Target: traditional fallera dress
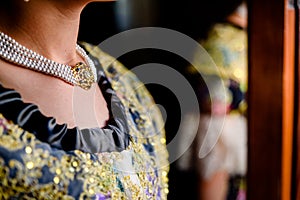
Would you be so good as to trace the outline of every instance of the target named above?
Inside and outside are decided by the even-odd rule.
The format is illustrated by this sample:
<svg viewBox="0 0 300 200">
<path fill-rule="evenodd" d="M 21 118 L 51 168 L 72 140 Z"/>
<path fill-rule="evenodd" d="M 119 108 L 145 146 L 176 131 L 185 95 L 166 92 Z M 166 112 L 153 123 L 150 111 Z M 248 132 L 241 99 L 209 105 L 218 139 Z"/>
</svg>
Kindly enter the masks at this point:
<svg viewBox="0 0 300 200">
<path fill-rule="evenodd" d="M 4 87 L 0 85 L 0 199 L 157 199 L 166 199 L 168 192 L 168 153 L 166 147 L 166 142 L 162 119 L 158 108 L 155 106 L 152 98 L 142 83 L 119 62 L 96 47 L 86 43 L 80 44 L 88 51 L 97 68 L 98 84 L 108 105 L 110 117 L 106 126 L 102 128 L 81 129 L 77 128 L 70 129 L 64 124 L 57 124 L 54 118 L 44 116 L 34 104 L 24 103 L 18 92 Z"/>
</svg>

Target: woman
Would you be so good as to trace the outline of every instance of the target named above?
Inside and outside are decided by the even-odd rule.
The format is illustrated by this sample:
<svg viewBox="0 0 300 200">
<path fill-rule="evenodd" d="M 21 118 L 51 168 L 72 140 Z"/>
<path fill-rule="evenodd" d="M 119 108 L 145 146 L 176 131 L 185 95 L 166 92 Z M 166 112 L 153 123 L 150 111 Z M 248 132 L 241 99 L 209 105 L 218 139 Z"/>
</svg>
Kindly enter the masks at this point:
<svg viewBox="0 0 300 200">
<path fill-rule="evenodd" d="M 77 45 L 77 36 L 81 11 L 91 0 L 9 0 L 0 4 L 0 119 L 0 199 L 22 198 L 32 199 L 165 199 L 168 192 L 167 179 L 168 170 L 164 131 L 160 129 L 162 122 L 157 108 L 150 106 L 153 102 L 151 97 L 134 75 L 129 72 L 119 63 L 96 47 L 84 43 Z"/>
<path fill-rule="evenodd" d="M 247 122 L 245 117 L 246 107 L 245 95 L 247 90 L 247 34 L 246 30 L 247 22 L 247 6 L 240 0 L 233 0 L 232 5 L 225 1 L 219 2 L 227 4 L 228 9 L 224 9 L 225 17 L 212 24 L 206 38 L 199 41 L 203 47 L 211 57 L 217 68 L 213 68 L 205 62 L 200 62 L 199 69 L 207 84 L 211 86 L 211 94 L 207 91 L 206 86 L 201 81 L 200 77 L 195 76 L 194 84 L 200 100 L 201 114 L 198 132 L 194 142 L 190 149 L 179 159 L 178 166 L 180 170 L 188 170 L 195 169 L 198 176 L 198 199 L 204 200 L 245 199 L 245 180 L 247 161 Z M 187 124 L 184 130 L 186 139 L 193 133 Z M 195 118 L 193 113 L 189 113 L 186 118 L 186 122 Z M 188 67 L 190 73 L 195 74 L 192 67 Z"/>
</svg>

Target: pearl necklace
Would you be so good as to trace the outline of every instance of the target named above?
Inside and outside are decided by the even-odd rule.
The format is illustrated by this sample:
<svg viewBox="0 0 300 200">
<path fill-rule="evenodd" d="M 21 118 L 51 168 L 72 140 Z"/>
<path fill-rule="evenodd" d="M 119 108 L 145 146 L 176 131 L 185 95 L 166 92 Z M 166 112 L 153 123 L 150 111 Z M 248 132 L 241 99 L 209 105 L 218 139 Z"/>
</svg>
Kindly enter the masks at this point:
<svg viewBox="0 0 300 200">
<path fill-rule="evenodd" d="M 85 59 L 85 63 L 79 62 L 73 66 L 65 64 L 58 63 L 43 56 L 23 46 L 7 35 L 0 31 L 0 56 L 7 61 L 32 70 L 36 71 L 59 78 L 72 85 L 78 86 L 86 90 L 88 90 L 91 86 L 91 85 L 97 81 L 96 69 L 94 64 L 85 51 L 85 50 L 78 45 L 76 45 L 76 50 L 79 55 Z"/>
</svg>

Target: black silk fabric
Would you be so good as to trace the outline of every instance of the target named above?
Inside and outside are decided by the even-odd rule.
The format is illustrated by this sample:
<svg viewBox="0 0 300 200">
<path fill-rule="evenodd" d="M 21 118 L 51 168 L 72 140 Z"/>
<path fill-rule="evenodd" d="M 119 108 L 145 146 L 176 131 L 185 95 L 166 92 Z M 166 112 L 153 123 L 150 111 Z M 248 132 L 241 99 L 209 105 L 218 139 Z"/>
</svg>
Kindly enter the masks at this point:
<svg viewBox="0 0 300 200">
<path fill-rule="evenodd" d="M 90 153 L 115 152 L 119 152 L 124 150 L 128 147 L 130 138 L 124 106 L 116 95 L 105 75 L 101 66 L 97 59 L 92 57 L 98 71 L 98 85 L 100 88 L 107 103 L 109 111 L 109 120 L 106 126 L 102 128 L 81 129 L 77 128 L 68 129 L 66 124 L 61 125 L 56 123 L 54 118 L 45 116 L 41 113 L 36 105 L 32 104 L 24 103 L 19 93 L 14 90 L 5 88 L 0 83 L 0 113 L 7 119 L 12 121 L 23 129 L 34 134 L 40 141 L 48 143 L 53 147 L 67 151 L 75 150 L 79 150 Z"/>
</svg>

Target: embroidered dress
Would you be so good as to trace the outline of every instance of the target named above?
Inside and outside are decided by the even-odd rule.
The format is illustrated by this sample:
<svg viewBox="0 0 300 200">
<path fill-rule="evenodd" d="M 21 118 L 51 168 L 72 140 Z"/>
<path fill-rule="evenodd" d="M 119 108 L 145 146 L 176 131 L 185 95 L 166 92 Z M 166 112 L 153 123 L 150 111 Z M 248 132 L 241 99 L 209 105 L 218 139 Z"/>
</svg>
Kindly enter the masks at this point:
<svg viewBox="0 0 300 200">
<path fill-rule="evenodd" d="M 85 43 L 83 45 L 90 54 L 98 70 L 99 85 L 107 102 L 110 106 L 110 119 L 107 127 L 86 130 L 68 129 L 64 126 L 57 125 L 53 119 L 42 116 L 36 106 L 24 104 L 16 91 L 0 87 L 0 199 L 106 199 L 166 199 L 168 192 L 168 153 L 166 149 L 166 143 L 162 120 L 158 108 L 154 106 L 153 100 L 144 86 L 132 73 L 127 70 L 116 60 L 103 52 L 98 48 Z M 15 110 L 23 108 L 27 108 L 22 114 L 22 119 L 19 112 L 16 117 L 8 109 Z M 42 130 L 46 130 L 44 134 Z"/>
</svg>

